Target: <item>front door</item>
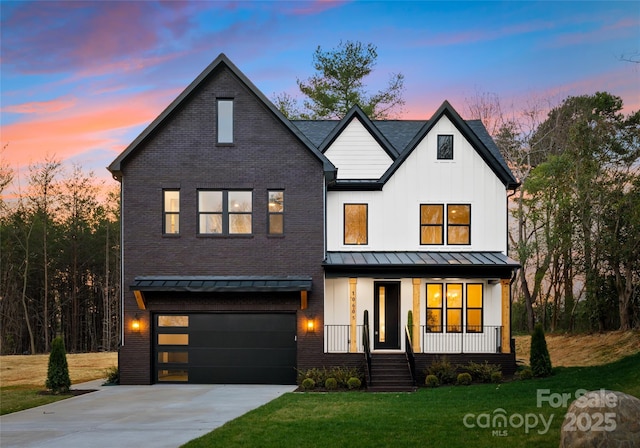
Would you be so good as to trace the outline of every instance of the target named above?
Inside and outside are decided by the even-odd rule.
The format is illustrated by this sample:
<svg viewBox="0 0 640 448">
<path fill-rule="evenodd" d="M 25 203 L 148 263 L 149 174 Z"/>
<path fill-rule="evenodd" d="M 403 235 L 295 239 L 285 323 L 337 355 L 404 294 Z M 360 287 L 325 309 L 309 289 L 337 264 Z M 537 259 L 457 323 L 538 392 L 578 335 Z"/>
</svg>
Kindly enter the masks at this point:
<svg viewBox="0 0 640 448">
<path fill-rule="evenodd" d="M 374 282 L 374 290 L 374 349 L 400 349 L 400 282 Z"/>
</svg>

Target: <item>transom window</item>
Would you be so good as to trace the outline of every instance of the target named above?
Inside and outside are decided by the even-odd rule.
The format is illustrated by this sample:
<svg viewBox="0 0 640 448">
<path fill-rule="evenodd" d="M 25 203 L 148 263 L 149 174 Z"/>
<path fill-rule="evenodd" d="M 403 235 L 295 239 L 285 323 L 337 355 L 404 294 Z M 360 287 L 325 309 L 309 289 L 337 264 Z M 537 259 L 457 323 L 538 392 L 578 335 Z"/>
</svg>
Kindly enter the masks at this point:
<svg viewBox="0 0 640 448">
<path fill-rule="evenodd" d="M 233 136 L 234 132 L 233 131 L 233 111 L 234 105 L 232 99 L 219 99 L 217 102 L 217 143 L 230 144 L 234 142 Z"/>
<path fill-rule="evenodd" d="M 213 190 L 198 190 L 198 233 L 202 235 L 210 234 L 215 235 L 252 234 L 252 191 Z"/>
<path fill-rule="evenodd" d="M 344 204 L 344 245 L 364 245 L 368 244 L 368 204 Z"/>
<path fill-rule="evenodd" d="M 453 135 L 437 135 L 437 160 L 453 160 Z"/>
<path fill-rule="evenodd" d="M 163 234 L 173 234 L 175 235 L 179 234 L 180 228 L 179 223 L 180 201 L 180 190 L 163 190 Z"/>
<path fill-rule="evenodd" d="M 268 235 L 282 235 L 284 232 L 284 191 L 268 191 Z"/>
</svg>

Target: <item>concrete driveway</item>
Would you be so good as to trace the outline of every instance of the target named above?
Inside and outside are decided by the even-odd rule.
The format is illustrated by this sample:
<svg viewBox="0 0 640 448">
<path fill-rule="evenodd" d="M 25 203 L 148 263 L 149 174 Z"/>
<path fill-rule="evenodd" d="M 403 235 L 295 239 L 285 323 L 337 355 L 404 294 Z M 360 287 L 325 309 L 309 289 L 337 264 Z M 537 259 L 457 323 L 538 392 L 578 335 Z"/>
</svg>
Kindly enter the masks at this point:
<svg viewBox="0 0 640 448">
<path fill-rule="evenodd" d="M 176 447 L 209 432 L 225 423 L 286 393 L 294 390 L 296 386 L 264 385 L 176 385 L 160 384 L 149 386 L 101 386 L 102 380 L 73 385 L 72 389 L 99 389 L 94 392 L 67 399 L 62 401 L 0 417 L 0 447 L 5 448 L 14 447 L 81 448 L 146 447 Z"/>
</svg>

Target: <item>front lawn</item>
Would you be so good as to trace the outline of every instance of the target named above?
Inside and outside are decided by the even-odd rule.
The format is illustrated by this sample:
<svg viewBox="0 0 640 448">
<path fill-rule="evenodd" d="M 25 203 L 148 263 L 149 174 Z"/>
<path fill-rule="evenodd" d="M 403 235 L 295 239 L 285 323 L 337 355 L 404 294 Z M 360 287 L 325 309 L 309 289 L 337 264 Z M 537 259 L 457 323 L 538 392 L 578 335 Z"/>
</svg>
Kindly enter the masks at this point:
<svg viewBox="0 0 640 448">
<path fill-rule="evenodd" d="M 603 366 L 558 368 L 550 378 L 495 384 L 420 389 L 417 393 L 376 393 L 354 392 L 320 393 L 289 393 L 183 446 L 187 448 L 230 446 L 290 447 L 369 447 L 373 446 L 470 448 L 479 447 L 558 447 L 560 430 L 566 408 L 550 406 L 558 403 L 559 394 L 568 393 L 573 399 L 579 389 L 594 390 L 604 389 L 617 390 L 640 397 L 640 353 Z M 507 426 L 498 426 L 497 416 L 506 416 Z M 551 399 L 538 402 L 538 394 Z"/>
</svg>

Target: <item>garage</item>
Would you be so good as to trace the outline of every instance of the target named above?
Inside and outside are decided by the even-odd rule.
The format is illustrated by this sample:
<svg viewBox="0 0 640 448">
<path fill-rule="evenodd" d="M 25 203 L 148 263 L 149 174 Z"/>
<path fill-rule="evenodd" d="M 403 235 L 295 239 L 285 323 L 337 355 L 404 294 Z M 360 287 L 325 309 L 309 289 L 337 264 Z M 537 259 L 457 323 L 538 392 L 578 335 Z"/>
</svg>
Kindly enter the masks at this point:
<svg viewBox="0 0 640 448">
<path fill-rule="evenodd" d="M 154 376 L 156 382 L 212 384 L 296 384 L 296 313 L 159 313 L 154 315 Z"/>
</svg>

